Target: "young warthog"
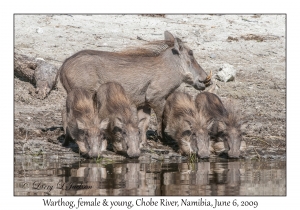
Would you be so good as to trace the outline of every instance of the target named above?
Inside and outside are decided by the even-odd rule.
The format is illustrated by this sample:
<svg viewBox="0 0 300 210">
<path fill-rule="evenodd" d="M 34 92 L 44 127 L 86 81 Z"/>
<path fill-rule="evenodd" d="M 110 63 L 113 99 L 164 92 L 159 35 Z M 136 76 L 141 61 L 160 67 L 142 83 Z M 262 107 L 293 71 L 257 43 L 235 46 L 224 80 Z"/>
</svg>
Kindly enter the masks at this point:
<svg viewBox="0 0 300 210">
<path fill-rule="evenodd" d="M 166 97 L 184 82 L 189 84 L 199 90 L 204 90 L 206 86 L 211 84 L 210 78 L 197 62 L 193 55 L 193 51 L 182 42 L 179 38 L 175 38 L 171 33 L 166 31 L 164 34 L 165 40 L 148 43 L 144 48 L 131 49 L 119 52 L 110 52 L 90 50 L 81 51 L 66 59 L 60 69 L 60 81 L 68 93 L 75 87 L 79 87 L 96 92 L 100 85 L 111 81 L 120 83 L 126 92 L 138 109 L 139 124 L 142 134 L 142 142 L 146 144 L 146 133 L 150 118 L 150 108 L 152 108 L 156 114 L 158 123 L 157 126 L 158 135 L 161 136 L 161 129 L 162 115 Z"/>
<path fill-rule="evenodd" d="M 104 137 L 104 131 L 108 124 L 108 118 L 100 121 L 97 113 L 95 98 L 94 94 L 93 94 L 86 90 L 78 88 L 75 88 L 68 94 L 66 102 L 66 110 L 63 111 L 63 122 L 65 134 L 66 135 L 64 145 L 68 145 L 70 138 L 76 141 L 79 147 L 81 153 L 86 156 L 92 158 L 98 157 L 102 151 L 106 150 L 106 141 Z"/>
<path fill-rule="evenodd" d="M 215 120 L 215 122 L 211 130 L 211 137 L 216 141 L 223 141 L 226 149 L 230 158 L 239 158 L 241 150 L 242 131 L 245 127 L 245 121 L 242 120 L 238 110 L 235 104 L 231 101 L 227 101 L 223 104 L 219 97 L 212 93 L 206 92 L 202 92 L 197 95 L 195 100 L 196 106 L 198 111 L 200 111 L 206 115 L 206 116 L 211 117 Z"/>
<path fill-rule="evenodd" d="M 209 158 L 209 135 L 208 131 L 213 123 L 208 119 L 198 113 L 193 100 L 191 96 L 185 93 L 181 92 L 173 92 L 167 99 L 163 115 L 163 130 L 166 138 L 170 137 L 178 143 L 180 150 L 179 150 L 181 154 L 187 155 L 191 153 L 197 153 L 200 158 Z"/>
<path fill-rule="evenodd" d="M 108 82 L 100 86 L 97 91 L 97 101 L 99 109 L 99 118 L 109 118 L 109 124 L 107 130 L 106 129 L 108 139 L 112 141 L 113 148 L 115 152 L 127 154 L 130 157 L 138 157 L 140 154 L 140 144 L 138 124 L 137 117 L 137 110 L 135 106 L 126 95 L 125 91 L 121 85 L 117 83 L 112 82 Z"/>
</svg>

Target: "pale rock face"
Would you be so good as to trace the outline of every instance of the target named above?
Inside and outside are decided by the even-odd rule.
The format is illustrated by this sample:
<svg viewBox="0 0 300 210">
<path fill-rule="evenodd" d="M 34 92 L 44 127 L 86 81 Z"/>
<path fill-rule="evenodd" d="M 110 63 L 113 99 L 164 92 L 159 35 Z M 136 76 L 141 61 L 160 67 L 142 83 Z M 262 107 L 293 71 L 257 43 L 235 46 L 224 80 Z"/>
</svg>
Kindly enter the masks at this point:
<svg viewBox="0 0 300 210">
<path fill-rule="evenodd" d="M 236 76 L 236 70 L 232 65 L 225 63 L 219 70 L 216 76 L 216 80 L 217 79 L 223 82 L 234 81 Z"/>
</svg>

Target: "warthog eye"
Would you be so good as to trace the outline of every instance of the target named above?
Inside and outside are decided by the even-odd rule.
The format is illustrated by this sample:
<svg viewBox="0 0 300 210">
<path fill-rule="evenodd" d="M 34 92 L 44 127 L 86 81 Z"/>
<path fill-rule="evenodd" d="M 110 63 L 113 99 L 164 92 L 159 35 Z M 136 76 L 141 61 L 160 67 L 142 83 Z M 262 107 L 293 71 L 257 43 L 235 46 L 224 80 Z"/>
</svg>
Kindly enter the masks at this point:
<svg viewBox="0 0 300 210">
<path fill-rule="evenodd" d="M 183 136 L 191 136 L 192 132 L 189 130 L 187 130 L 183 132 L 182 135 Z"/>
<path fill-rule="evenodd" d="M 117 132 L 122 133 L 122 129 L 118 127 L 115 126 L 113 129 L 113 133 L 119 133 Z"/>
<path fill-rule="evenodd" d="M 81 129 L 78 129 L 78 134 L 83 136 L 87 133 L 83 130 Z"/>
<path fill-rule="evenodd" d="M 193 56 L 193 51 L 191 50 L 189 50 L 188 54 L 191 56 Z"/>
</svg>

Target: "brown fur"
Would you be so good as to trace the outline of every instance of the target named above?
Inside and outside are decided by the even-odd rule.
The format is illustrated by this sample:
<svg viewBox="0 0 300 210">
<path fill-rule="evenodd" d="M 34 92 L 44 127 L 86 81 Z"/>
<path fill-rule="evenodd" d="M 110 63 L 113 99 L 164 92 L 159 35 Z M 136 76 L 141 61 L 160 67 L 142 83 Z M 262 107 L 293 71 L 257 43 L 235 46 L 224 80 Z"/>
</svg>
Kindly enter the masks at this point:
<svg viewBox="0 0 300 210">
<path fill-rule="evenodd" d="M 244 117 L 242 117 L 242 116 L 239 109 L 238 110 L 238 105 L 235 101 L 231 100 L 225 100 L 224 102 L 224 106 L 227 111 L 227 116 L 224 120 L 224 121 L 227 126 L 240 128 L 241 126 L 244 122 Z"/>
<path fill-rule="evenodd" d="M 168 104 L 168 106 L 172 106 L 174 119 L 177 120 L 182 117 L 188 117 L 193 118 L 196 114 L 197 113 L 194 105 L 193 100 L 191 96 L 185 93 L 181 92 L 175 92 L 169 96 L 167 100 Z"/>
<path fill-rule="evenodd" d="M 67 111 L 71 109 L 72 109 L 74 117 L 77 119 L 78 118 L 82 118 L 83 120 L 88 122 L 92 120 L 95 116 L 95 109 L 93 101 L 91 101 L 93 97 L 91 93 L 85 90 L 81 89 L 75 89 L 68 95 L 67 103 Z M 68 99 L 73 98 L 73 100 L 68 100 Z"/>
<path fill-rule="evenodd" d="M 81 152 L 89 157 L 97 157 L 102 151 L 106 149 L 106 141 L 104 138 L 103 131 L 106 127 L 107 123 L 105 120 L 100 122 L 97 112 L 96 104 L 94 100 L 95 98 L 94 94 L 86 90 L 78 88 L 75 88 L 68 94 L 66 102 L 66 108 L 63 112 L 63 123 L 66 137 L 65 140 L 64 145 L 67 145 L 69 140 L 72 139 L 76 141 L 78 145 Z"/>
<path fill-rule="evenodd" d="M 101 108 L 98 111 L 99 115 L 101 118 L 106 117 L 118 117 L 122 118 L 122 122 L 126 123 L 130 123 L 137 124 L 136 108 L 135 106 L 131 101 L 126 94 L 124 89 L 120 84 L 113 82 L 109 82 L 100 86 L 98 90 L 97 91 L 97 106 Z"/>
<path fill-rule="evenodd" d="M 115 152 L 127 153 L 128 157 L 138 157 L 140 153 L 139 144 L 140 144 L 139 135 L 137 116 L 137 111 L 135 106 L 126 95 L 125 91 L 121 85 L 117 83 L 113 82 L 109 82 L 100 86 L 97 91 L 97 101 L 99 109 L 98 113 L 100 118 L 109 118 L 109 125 L 106 131 L 108 138 L 112 141 L 113 147 Z"/>
<path fill-rule="evenodd" d="M 195 104 L 192 98 L 189 94 L 181 92 L 174 92 L 168 97 L 164 111 L 163 118 L 163 129 L 166 138 L 170 138 L 176 141 L 182 154 L 189 154 L 189 152 L 198 152 L 198 157 L 209 157 L 208 138 L 208 128 L 210 125 L 210 120 L 203 115 L 199 115 L 196 108 Z"/>
<path fill-rule="evenodd" d="M 161 40 L 157 41 L 153 41 L 148 43 L 141 47 L 136 48 L 128 49 L 118 52 L 121 55 L 131 56 L 135 56 L 140 57 L 138 56 L 145 57 L 155 57 L 159 56 L 163 52 L 169 48 L 174 46 L 174 42 L 164 40 Z"/>
<path fill-rule="evenodd" d="M 204 114 L 206 115 L 214 118 L 217 119 L 223 118 L 223 117 L 228 115 L 227 111 L 224 106 L 222 102 L 218 96 L 212 93 L 206 92 L 202 92 L 198 94 L 195 99 L 195 103 L 198 111 L 200 111 Z"/>
<path fill-rule="evenodd" d="M 138 123 L 134 120 L 136 120 L 136 116 L 132 116 L 135 114 L 131 108 L 134 107 L 134 106 L 127 96 L 124 89 L 123 90 L 122 86 L 116 83 L 108 82 L 110 83 L 106 83 L 107 87 L 106 97 L 107 103 L 107 111 L 112 114 L 114 113 L 117 114 L 121 114 L 124 121 L 123 122 L 127 124 L 128 123 Z"/>
<path fill-rule="evenodd" d="M 227 148 L 229 157 L 237 158 L 240 154 L 240 147 L 242 139 L 242 133 L 244 121 L 241 117 L 237 104 L 231 100 L 226 100 L 223 104 L 218 96 L 212 93 L 203 92 L 197 95 L 195 101 L 197 108 L 197 110 L 207 116 L 212 117 L 215 121 L 211 131 L 211 137 L 216 141 L 224 141 L 225 145 L 225 148 Z"/>
<path fill-rule="evenodd" d="M 160 130 L 161 126 L 162 115 L 166 97 L 184 82 L 192 85 L 197 89 L 201 90 L 205 88 L 207 75 L 194 58 L 190 49 L 182 43 L 180 39 L 174 37 L 169 32 L 165 32 L 165 40 L 153 42 L 141 48 L 130 49 L 119 52 L 111 52 L 88 50 L 81 51 L 66 59 L 60 69 L 60 81 L 68 93 L 74 88 L 79 87 L 95 92 L 101 84 L 108 82 L 116 82 L 120 83 L 135 105 L 139 108 L 139 112 L 145 112 L 138 115 L 142 117 L 140 125 L 144 144 L 146 140 L 146 131 L 150 117 L 148 109 L 152 108 L 156 114 L 158 123 L 158 132 L 161 136 Z"/>
</svg>

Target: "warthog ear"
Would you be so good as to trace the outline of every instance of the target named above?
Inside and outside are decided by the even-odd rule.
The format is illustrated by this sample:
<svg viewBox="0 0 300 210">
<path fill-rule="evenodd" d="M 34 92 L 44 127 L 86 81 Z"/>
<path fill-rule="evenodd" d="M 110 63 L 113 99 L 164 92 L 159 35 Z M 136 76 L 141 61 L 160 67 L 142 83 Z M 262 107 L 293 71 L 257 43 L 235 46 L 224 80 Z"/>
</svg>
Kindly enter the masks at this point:
<svg viewBox="0 0 300 210">
<path fill-rule="evenodd" d="M 186 119 L 186 120 L 183 121 L 181 128 L 184 130 L 192 130 L 193 129 L 192 126 L 192 122 L 191 121 Z"/>
<path fill-rule="evenodd" d="M 168 124 L 164 130 L 165 133 L 169 134 L 170 132 L 170 128 Z"/>
<path fill-rule="evenodd" d="M 172 48 L 172 53 L 175 54 L 181 54 L 179 52 L 183 50 L 182 41 L 178 38 L 176 38 L 174 42 L 174 48 Z"/>
<path fill-rule="evenodd" d="M 115 125 L 113 126 L 120 128 L 124 127 L 123 126 L 123 123 L 121 119 L 118 117 L 116 117 L 115 121 Z"/>
<path fill-rule="evenodd" d="M 174 42 L 175 38 L 174 37 L 170 32 L 166 31 L 164 32 L 165 40 L 167 41 Z"/>
<path fill-rule="evenodd" d="M 218 124 L 218 130 L 219 132 L 222 131 L 226 130 L 226 126 L 225 122 L 221 121 L 219 121 Z"/>
<path fill-rule="evenodd" d="M 210 130 L 211 130 L 212 127 L 214 123 L 214 120 L 209 120 L 211 121 L 208 121 L 207 129 Z"/>
<path fill-rule="evenodd" d="M 107 129 L 109 122 L 109 118 L 106 118 L 100 122 L 100 129 L 104 129 L 103 130 Z"/>
<path fill-rule="evenodd" d="M 86 126 L 85 125 L 82 121 L 78 120 L 76 120 L 77 125 L 78 129 L 83 130 L 84 130 Z"/>
</svg>

